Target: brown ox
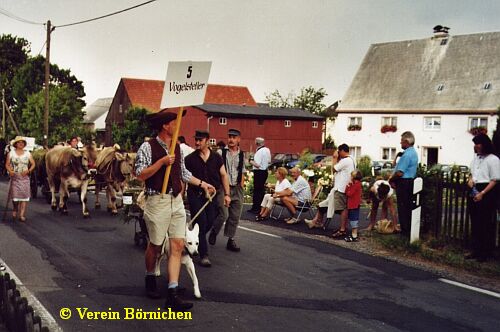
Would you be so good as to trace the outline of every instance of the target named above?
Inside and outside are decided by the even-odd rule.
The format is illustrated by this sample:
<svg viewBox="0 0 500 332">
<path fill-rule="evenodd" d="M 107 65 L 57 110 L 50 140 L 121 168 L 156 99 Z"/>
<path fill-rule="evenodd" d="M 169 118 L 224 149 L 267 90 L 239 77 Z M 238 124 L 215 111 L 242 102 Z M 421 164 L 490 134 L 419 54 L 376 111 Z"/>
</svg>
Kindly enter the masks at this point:
<svg viewBox="0 0 500 332">
<path fill-rule="evenodd" d="M 116 196 L 117 192 L 123 194 L 123 190 L 126 182 L 130 177 L 133 171 L 135 157 L 128 153 L 120 152 L 118 148 L 112 147 L 105 147 L 99 154 L 96 161 L 96 175 L 95 179 L 96 187 L 95 191 L 96 195 L 95 204 L 95 208 L 100 208 L 99 193 L 102 186 L 106 185 L 107 207 L 108 212 L 110 212 L 114 215 L 118 214 L 116 203 Z"/>
<path fill-rule="evenodd" d="M 80 199 L 82 203 L 82 211 L 84 218 L 89 217 L 89 213 L 86 204 L 87 201 L 86 196 L 89 178 L 88 174 L 89 166 L 94 164 L 96 153 L 92 147 L 87 147 L 80 151 L 70 147 L 64 146 L 56 146 L 47 152 L 45 156 L 45 163 L 50 190 L 52 195 L 51 204 L 53 210 L 56 210 L 57 206 L 55 192 L 58 185 L 59 187 L 59 209 L 63 214 L 67 214 L 67 202 L 69 195 L 69 187 L 80 188 Z"/>
</svg>

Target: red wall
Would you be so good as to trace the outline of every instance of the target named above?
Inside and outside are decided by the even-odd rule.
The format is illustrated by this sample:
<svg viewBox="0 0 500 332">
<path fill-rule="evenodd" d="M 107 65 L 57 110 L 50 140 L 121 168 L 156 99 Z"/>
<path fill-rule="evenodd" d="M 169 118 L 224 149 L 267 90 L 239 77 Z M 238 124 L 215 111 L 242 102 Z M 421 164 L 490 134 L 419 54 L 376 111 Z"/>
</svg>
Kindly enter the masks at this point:
<svg viewBox="0 0 500 332">
<path fill-rule="evenodd" d="M 227 143 L 227 130 L 233 128 L 241 131 L 241 147 L 244 151 L 251 152 L 255 152 L 255 137 L 264 137 L 266 146 L 270 148 L 272 154 L 279 153 L 299 153 L 306 148 L 313 152 L 321 153 L 322 145 L 322 121 L 318 121 L 318 128 L 312 128 L 312 120 L 301 120 L 291 119 L 291 127 L 286 128 L 284 125 L 284 119 L 264 119 L 261 126 L 256 118 L 233 118 L 227 117 L 227 124 L 223 125 L 219 124 L 219 117 L 215 116 L 209 120 L 210 134 L 211 138 L 215 138 L 217 142 L 221 140 Z M 207 130 L 207 117 L 205 112 L 193 107 L 189 107 L 186 115 L 182 121 L 180 135 L 185 136 L 186 140 L 189 145 L 194 146 L 194 136 L 195 130 L 200 129 Z"/>
</svg>

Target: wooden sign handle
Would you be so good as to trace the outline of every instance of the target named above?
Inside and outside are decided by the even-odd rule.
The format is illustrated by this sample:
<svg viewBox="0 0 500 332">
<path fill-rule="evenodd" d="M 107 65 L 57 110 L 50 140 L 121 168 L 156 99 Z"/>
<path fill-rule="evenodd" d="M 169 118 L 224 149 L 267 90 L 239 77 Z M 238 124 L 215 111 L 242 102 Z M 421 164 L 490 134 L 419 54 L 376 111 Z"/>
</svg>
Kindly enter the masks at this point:
<svg viewBox="0 0 500 332">
<path fill-rule="evenodd" d="M 175 154 L 175 149 L 180 129 L 181 121 L 182 119 L 183 107 L 180 107 L 177 115 L 175 131 L 171 141 L 171 144 L 169 152 L 171 154 Z M 166 191 L 170 175 L 172 164 L 171 164 L 167 166 L 166 171 L 164 176 L 164 180 L 161 193 L 162 193 L 162 195 L 166 193 Z M 181 158 L 181 156 L 174 156 L 177 158 Z"/>
</svg>

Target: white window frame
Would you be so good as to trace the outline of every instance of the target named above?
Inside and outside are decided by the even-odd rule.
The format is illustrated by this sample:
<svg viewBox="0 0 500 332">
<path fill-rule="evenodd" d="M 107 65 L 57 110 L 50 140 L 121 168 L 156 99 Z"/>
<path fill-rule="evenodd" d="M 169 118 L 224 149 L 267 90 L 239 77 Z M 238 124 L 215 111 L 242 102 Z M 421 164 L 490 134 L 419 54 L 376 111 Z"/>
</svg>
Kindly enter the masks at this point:
<svg viewBox="0 0 500 332">
<path fill-rule="evenodd" d="M 227 125 L 227 118 L 225 117 L 220 117 L 219 120 L 219 125 Z"/>
<path fill-rule="evenodd" d="M 383 126 L 387 125 L 389 126 L 393 126 L 397 127 L 397 117 L 390 116 L 390 117 L 383 116 L 381 119 L 382 125 Z"/>
<path fill-rule="evenodd" d="M 292 124 L 291 120 L 284 120 L 284 127 L 288 128 L 291 127 Z"/>
<path fill-rule="evenodd" d="M 358 126 L 362 127 L 362 117 L 349 117 L 348 120 L 348 126 L 355 125 L 360 125 Z"/>
<path fill-rule="evenodd" d="M 426 131 L 439 131 L 441 130 L 441 126 L 442 120 L 440 116 L 425 116 L 423 119 L 423 130 Z M 434 124 L 436 120 L 439 122 L 439 126 L 438 126 Z M 430 122 L 428 125 L 427 120 L 431 121 Z"/>
<path fill-rule="evenodd" d="M 312 128 L 318 128 L 318 121 L 312 121 Z"/>
<path fill-rule="evenodd" d="M 381 150 L 381 160 L 386 160 L 390 161 L 394 160 L 397 152 L 397 148 L 395 147 L 382 147 Z M 387 159 L 383 159 L 384 155 L 388 157 Z M 385 150 L 387 150 L 387 153 L 385 153 Z"/>
<path fill-rule="evenodd" d="M 478 127 L 483 127 L 487 129 L 488 129 L 488 118 L 486 117 L 481 117 L 477 116 L 479 117 L 469 117 L 468 122 L 468 130 Z M 474 120 L 476 120 L 478 124 L 478 125 L 473 126 L 472 124 Z M 484 121 L 485 125 L 481 125 L 481 121 Z"/>
<path fill-rule="evenodd" d="M 355 160 L 359 160 L 359 159 L 361 156 L 361 146 L 350 146 L 349 149 L 349 153 L 351 157 Z"/>
<path fill-rule="evenodd" d="M 210 138 L 209 140 L 209 144 L 213 146 L 217 145 L 216 144 L 216 139 L 214 138 Z"/>
</svg>

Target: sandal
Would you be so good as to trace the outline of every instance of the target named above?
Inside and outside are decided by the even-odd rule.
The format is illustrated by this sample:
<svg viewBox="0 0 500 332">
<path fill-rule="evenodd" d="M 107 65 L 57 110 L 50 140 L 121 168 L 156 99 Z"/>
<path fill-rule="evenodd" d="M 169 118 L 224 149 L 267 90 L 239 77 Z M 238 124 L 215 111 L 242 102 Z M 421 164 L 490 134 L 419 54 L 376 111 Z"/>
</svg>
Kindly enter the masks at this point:
<svg viewBox="0 0 500 332">
<path fill-rule="evenodd" d="M 347 232 L 344 230 L 339 230 L 332 234 L 333 239 L 334 238 L 339 238 L 343 237 L 347 235 Z"/>
<path fill-rule="evenodd" d="M 266 217 L 263 217 L 259 215 L 257 217 L 256 215 L 255 221 L 262 221 L 266 219 Z"/>
<path fill-rule="evenodd" d="M 18 219 L 22 222 L 25 222 L 26 220 L 26 218 L 22 216 L 23 217 L 21 217 Z"/>
<path fill-rule="evenodd" d="M 343 239 L 347 242 L 356 242 L 358 241 L 358 237 L 357 237 L 348 236 Z"/>
</svg>

